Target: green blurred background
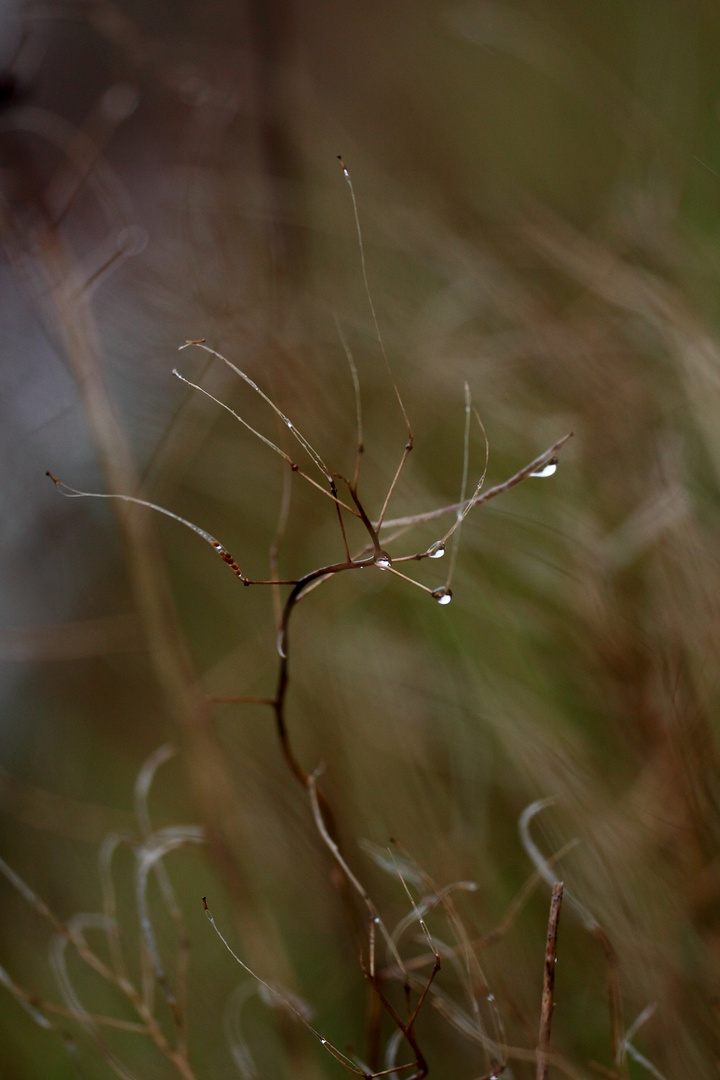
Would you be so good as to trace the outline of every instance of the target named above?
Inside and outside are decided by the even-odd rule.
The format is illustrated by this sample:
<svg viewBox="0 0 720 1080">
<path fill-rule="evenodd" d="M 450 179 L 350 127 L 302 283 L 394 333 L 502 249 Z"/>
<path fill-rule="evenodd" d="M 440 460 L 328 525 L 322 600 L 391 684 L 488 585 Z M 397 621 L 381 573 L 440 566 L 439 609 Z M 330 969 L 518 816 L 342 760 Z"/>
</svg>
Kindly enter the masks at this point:
<svg viewBox="0 0 720 1080">
<path fill-rule="evenodd" d="M 253 376 L 339 473 L 354 470 L 355 402 L 337 319 L 359 367 L 366 435 L 360 494 L 376 516 L 407 438 L 365 297 L 352 203 L 335 155 L 344 155 L 357 193 L 372 298 L 416 440 L 389 515 L 422 512 L 457 500 L 463 463 L 463 383 L 467 379 L 490 440 L 487 485 L 502 481 L 572 429 L 554 478 L 528 481 L 467 517 L 448 609 L 387 573 L 344 574 L 310 595 L 295 613 L 287 716 L 296 753 L 308 771 L 319 763 L 347 858 L 392 926 L 410 906 L 400 881 L 380 870 L 357 844 L 397 838 L 435 882 L 477 881 L 456 903 L 473 941 L 499 926 L 533 868 L 517 833 L 520 814 L 534 799 L 555 798 L 531 828 L 546 855 L 579 839 L 555 869 L 616 950 L 625 1029 L 652 1005 L 632 1044 L 647 1061 L 613 1065 L 604 950 L 567 903 L 561 921 L 553 1039 L 565 1076 L 717 1077 L 720 1069 L 720 861 L 718 849 L 720 270 L 720 9 L 711 2 L 306 2 L 112 3 L 7 5 L 0 133 L 3 501 L 0 772 L 2 855 L 62 920 L 101 909 L 98 845 L 133 822 L 133 787 L 145 757 L 168 741 L 181 752 L 159 771 L 149 800 L 155 825 L 203 824 L 210 844 L 171 852 L 166 861 L 189 931 L 188 1055 L 197 1078 L 240 1076 L 227 1034 L 244 977 L 202 916 L 202 894 L 244 959 L 312 1004 L 316 1026 L 339 1046 L 365 1054 L 369 1007 L 354 924 L 335 882 L 304 793 L 283 762 L 266 705 L 205 705 L 204 695 L 272 695 L 277 662 L 270 590 L 244 589 L 196 535 L 151 513 L 99 501 L 61 499 L 44 470 L 84 490 L 137 492 L 219 536 L 250 576 L 265 577 L 283 495 L 283 463 L 222 410 L 171 377 L 176 364 L 273 440 L 290 447 L 273 413 L 229 371 L 181 342 L 202 337 Z M 501 940 L 477 948 L 510 1047 L 536 1046 L 549 889 L 540 884 Z M 109 1057 L 67 1016 L 44 1032 L 7 992 L 0 1007 L 1 1077 L 111 1077 Z M 0 964 L 26 992 L 62 1005 L 48 955 L 52 929 L 8 881 L 0 878 Z M 243 1006 L 243 1025 L 261 1077 L 335 1077 L 343 1071 L 302 1028 L 254 997 Z M 294 476 L 280 572 L 293 578 L 344 552 L 331 504 Z M 429 1001 L 417 1029 L 433 1076 L 480 1078 L 491 1069 L 484 1050 L 457 1031 Z M 146 1037 L 109 1031 L 107 1043 L 133 1076 L 180 1075 Z M 129 1020 L 127 1005 L 74 958 L 70 975 L 86 1006 Z M 131 855 L 120 852 L 115 870 L 128 957 L 139 953 Z M 152 915 L 171 972 L 175 950 L 172 924 L 152 886 Z M 423 526 L 390 550 L 423 550 L 439 533 Z M 421 562 L 409 572 L 434 588 L 445 564 Z M 511 1059 L 505 1077 L 534 1077 L 534 1062 Z M 482 437 L 472 434 L 471 477 L 483 469 Z M 451 963 L 437 985 L 459 996 Z M 449 929 L 437 913 L 429 927 L 448 942 Z"/>
</svg>

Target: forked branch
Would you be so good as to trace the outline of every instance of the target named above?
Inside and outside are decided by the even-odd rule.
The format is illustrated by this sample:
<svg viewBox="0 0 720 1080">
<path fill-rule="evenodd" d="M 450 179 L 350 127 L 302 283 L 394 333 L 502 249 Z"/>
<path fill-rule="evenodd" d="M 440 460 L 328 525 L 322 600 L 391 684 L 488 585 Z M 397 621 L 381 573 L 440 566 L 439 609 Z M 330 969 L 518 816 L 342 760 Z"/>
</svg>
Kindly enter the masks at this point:
<svg viewBox="0 0 720 1080">
<path fill-rule="evenodd" d="M 275 694 L 271 697 L 224 699 L 241 702 L 251 700 L 269 705 L 274 711 L 277 731 L 283 754 L 296 778 L 306 787 L 308 776 L 290 747 L 285 715 L 285 704 L 289 681 L 289 627 L 291 617 L 299 601 L 324 582 L 345 571 L 374 568 L 391 573 L 427 593 L 442 606 L 451 602 L 450 574 L 445 584 L 435 588 L 423 584 L 397 570 L 397 564 L 443 557 L 446 539 L 454 533 L 471 510 L 532 476 L 544 475 L 556 465 L 558 452 L 571 436 L 566 435 L 503 483 L 480 494 L 487 464 L 472 497 L 427 513 L 382 522 L 381 518 L 373 523 L 357 492 L 356 483 L 345 481 L 354 506 L 350 506 L 338 497 L 334 477 L 330 475 L 322 459 L 286 416 L 248 376 L 230 364 L 263 399 L 268 402 L 306 450 L 317 467 L 329 480 L 329 491 L 301 471 L 281 449 L 247 424 L 232 409 L 228 410 L 253 434 L 292 465 L 292 470 L 334 501 L 339 518 L 345 555 L 343 559 L 317 568 L 296 579 L 270 578 L 252 578 L 245 572 L 224 544 L 198 525 L 159 505 L 138 497 L 125 494 L 85 492 L 70 486 L 51 473 L 47 473 L 60 493 L 68 497 L 84 497 L 120 500 L 156 511 L 185 526 L 208 543 L 244 586 L 262 585 L 291 587 L 281 612 L 277 638 L 279 663 Z M 380 544 L 380 528 L 394 528 L 397 533 L 385 542 L 386 546 L 410 528 L 453 514 L 456 521 L 442 537 L 424 550 L 392 556 Z M 350 555 L 342 520 L 342 511 L 348 511 L 364 524 L 370 543 L 358 556 Z M 198 342 L 193 342 L 200 347 L 229 364 L 222 355 Z M 466 415 L 470 413 L 470 402 L 466 391 Z"/>
</svg>

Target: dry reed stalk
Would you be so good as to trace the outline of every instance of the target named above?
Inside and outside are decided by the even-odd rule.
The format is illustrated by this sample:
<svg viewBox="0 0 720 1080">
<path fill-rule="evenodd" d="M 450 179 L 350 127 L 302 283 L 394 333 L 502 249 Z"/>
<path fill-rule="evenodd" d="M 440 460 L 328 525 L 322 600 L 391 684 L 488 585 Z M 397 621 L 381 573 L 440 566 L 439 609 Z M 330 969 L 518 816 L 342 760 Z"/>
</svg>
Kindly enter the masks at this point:
<svg viewBox="0 0 720 1080">
<path fill-rule="evenodd" d="M 536 1080 L 547 1080 L 549 1064 L 548 1055 L 554 1006 L 554 987 L 557 956 L 557 945 L 558 927 L 564 886 L 562 882 L 556 882 L 553 886 L 549 914 L 545 953 L 539 1037 L 538 1042 Z"/>
</svg>

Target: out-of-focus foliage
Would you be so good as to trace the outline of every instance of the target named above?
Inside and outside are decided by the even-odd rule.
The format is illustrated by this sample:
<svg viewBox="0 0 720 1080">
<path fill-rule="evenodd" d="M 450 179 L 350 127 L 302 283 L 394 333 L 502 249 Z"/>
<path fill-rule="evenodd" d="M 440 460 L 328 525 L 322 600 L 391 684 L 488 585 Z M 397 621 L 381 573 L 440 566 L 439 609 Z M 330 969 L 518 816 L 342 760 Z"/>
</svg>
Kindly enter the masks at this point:
<svg viewBox="0 0 720 1080">
<path fill-rule="evenodd" d="M 284 463 L 223 410 L 171 377 L 175 365 L 289 451 L 288 434 L 248 385 L 181 342 L 200 337 L 246 371 L 310 439 L 334 471 L 352 474 L 356 440 L 353 389 L 338 323 L 359 368 L 366 445 L 359 491 L 376 517 L 407 439 L 366 298 L 352 204 L 336 155 L 351 167 L 378 321 L 416 440 L 388 512 L 394 518 L 455 502 L 463 469 L 463 383 L 467 379 L 490 441 L 487 485 L 502 481 L 572 429 L 554 478 L 528 481 L 470 514 L 463 526 L 450 608 L 380 570 L 337 576 L 305 599 L 295 615 L 287 718 L 296 754 L 308 771 L 325 762 L 323 782 L 348 859 L 391 926 L 409 912 L 400 880 L 381 871 L 356 842 L 399 840 L 433 881 L 476 880 L 478 890 L 456 897 L 511 1047 L 536 1047 L 549 889 L 538 885 L 503 937 L 485 944 L 533 870 L 517 830 L 525 806 L 552 797 L 530 828 L 546 856 L 577 840 L 553 868 L 613 947 L 625 1030 L 651 1006 L 631 1045 L 664 1078 L 718 1076 L 720 988 L 717 654 L 720 642 L 720 351 L 718 333 L 720 198 L 720 14 L 710 2 L 423 2 L 51 3 L 8 6 L 0 120 L 2 547 L 0 783 L 3 857 L 63 920 L 102 907 L 97 847 L 119 829 L 133 829 L 132 786 L 147 755 L 170 740 L 181 752 L 159 772 L 149 799 L 155 828 L 201 823 L 209 845 L 172 851 L 165 862 L 189 931 L 188 1055 L 197 1078 L 238 1076 L 226 1014 L 244 977 L 203 918 L 202 894 L 240 953 L 265 979 L 280 981 L 313 1005 L 315 1025 L 338 1045 L 367 1054 L 368 1007 L 356 932 L 302 790 L 283 761 L 266 704 L 206 704 L 204 696 L 273 695 L 277 658 L 271 591 L 242 587 L 196 535 L 136 507 L 59 497 L 44 471 L 86 490 L 140 494 L 219 536 L 250 577 L 266 577 L 284 491 Z M 607 955 L 568 901 L 560 925 L 553 1042 L 570 1076 L 650 1075 L 641 1061 L 613 1064 Z M 69 1016 L 52 1019 L 80 1048 L 39 1027 L 8 993 L 0 1010 L 3 1077 L 113 1076 L 104 1040 L 138 1077 L 180 1075 L 152 1042 L 132 1032 L 105 1032 L 99 1048 Z M 343 1071 L 300 1026 L 253 995 L 243 1003 L 243 1030 L 264 1077 L 341 1077 Z M 0 878 L 0 965 L 24 990 L 62 1006 L 47 953 L 52 931 L 29 902 Z M 278 563 L 287 579 L 344 556 L 332 503 L 291 476 L 291 503 Z M 417 1030 L 433 1076 L 483 1076 L 486 1057 L 428 1002 Z M 132 1020 L 108 986 L 70 956 L 71 977 L 86 1008 Z M 120 921 L 129 946 L 138 939 L 131 856 L 122 851 L 115 865 Z M 149 897 L 162 954 L 173 956 L 173 924 L 152 886 Z M 423 550 L 439 533 L 424 525 L 391 550 Z M 447 565 L 423 562 L 408 572 L 435 588 Z M 483 437 L 472 431 L 471 478 L 483 470 Z M 535 1076 L 535 1063 L 511 1058 L 505 1076 Z M 448 932 L 436 912 L 429 931 Z"/>
</svg>

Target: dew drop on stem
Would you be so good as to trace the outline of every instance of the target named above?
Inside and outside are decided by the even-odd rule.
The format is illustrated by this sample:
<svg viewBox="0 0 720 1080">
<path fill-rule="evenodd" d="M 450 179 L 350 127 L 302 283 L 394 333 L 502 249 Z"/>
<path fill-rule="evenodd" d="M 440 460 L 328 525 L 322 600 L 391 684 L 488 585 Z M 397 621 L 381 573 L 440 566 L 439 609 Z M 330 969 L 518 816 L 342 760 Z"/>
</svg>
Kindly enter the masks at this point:
<svg viewBox="0 0 720 1080">
<path fill-rule="evenodd" d="M 381 551 L 376 556 L 374 560 L 374 565 L 381 569 L 390 569 L 392 564 L 390 556 L 385 552 Z"/>
<path fill-rule="evenodd" d="M 445 606 L 452 602 L 452 590 L 446 586 L 441 586 L 431 592 L 431 596 L 435 599 L 438 604 Z"/>
<path fill-rule="evenodd" d="M 429 547 L 428 552 L 428 556 L 433 559 L 438 559 L 444 556 L 445 552 L 445 545 L 442 541 L 438 541 Z"/>
<path fill-rule="evenodd" d="M 543 478 L 551 476 L 556 472 L 558 462 L 558 458 L 551 458 L 546 464 L 539 469 L 529 474 L 532 477 Z"/>
</svg>

